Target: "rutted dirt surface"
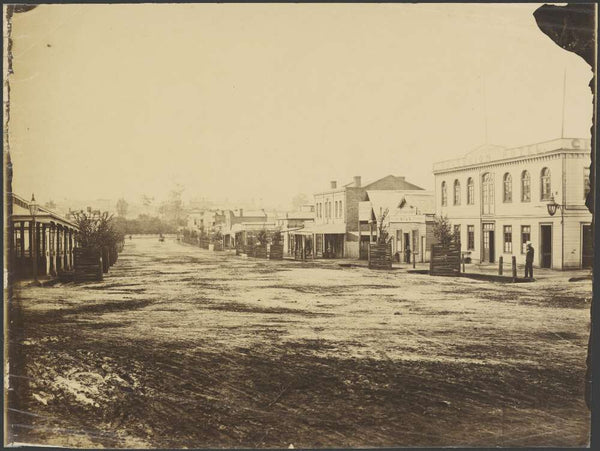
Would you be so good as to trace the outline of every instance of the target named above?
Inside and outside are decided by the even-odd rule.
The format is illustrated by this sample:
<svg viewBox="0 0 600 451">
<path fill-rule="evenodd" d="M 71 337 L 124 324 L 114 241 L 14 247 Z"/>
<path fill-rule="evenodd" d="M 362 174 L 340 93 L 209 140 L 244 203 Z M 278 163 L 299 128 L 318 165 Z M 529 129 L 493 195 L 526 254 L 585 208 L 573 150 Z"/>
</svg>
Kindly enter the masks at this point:
<svg viewBox="0 0 600 451">
<path fill-rule="evenodd" d="M 343 268 L 330 262 L 265 261 L 206 251 L 166 239 L 134 237 L 102 283 L 19 289 L 11 314 L 15 324 L 24 323 L 11 339 L 20 358 L 11 363 L 11 383 L 17 394 L 9 408 L 11 441 L 79 447 L 273 447 L 462 446 L 574 446 L 588 444 L 590 416 L 583 399 L 591 281 L 568 283 L 569 272 L 528 284 L 502 284 L 463 279 L 424 276 L 400 270 L 381 272 L 359 267 Z"/>
</svg>

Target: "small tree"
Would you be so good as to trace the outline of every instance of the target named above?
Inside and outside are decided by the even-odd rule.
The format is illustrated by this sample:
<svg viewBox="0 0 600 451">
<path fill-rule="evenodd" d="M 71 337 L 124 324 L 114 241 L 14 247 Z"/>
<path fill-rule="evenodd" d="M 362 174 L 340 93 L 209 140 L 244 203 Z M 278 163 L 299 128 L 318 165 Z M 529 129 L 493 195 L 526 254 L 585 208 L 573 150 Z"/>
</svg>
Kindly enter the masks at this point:
<svg viewBox="0 0 600 451">
<path fill-rule="evenodd" d="M 389 227 L 389 221 L 386 221 L 387 217 L 389 214 L 389 208 L 384 209 L 386 210 L 381 211 L 379 216 L 377 219 L 377 227 L 378 233 L 377 240 L 377 244 L 387 244 L 391 238 L 388 231 Z"/>
<path fill-rule="evenodd" d="M 437 214 L 434 218 L 433 229 L 434 236 L 439 243 L 445 247 L 451 244 L 451 243 L 455 238 L 455 236 L 450 223 L 447 216 L 437 216 Z"/>
<path fill-rule="evenodd" d="M 263 229 L 259 231 L 257 235 L 257 239 L 260 245 L 266 245 L 268 240 L 267 231 L 264 229 Z"/>
<path fill-rule="evenodd" d="M 82 247 L 94 248 L 99 250 L 105 248 L 113 250 L 119 249 L 123 242 L 125 233 L 123 228 L 113 220 L 113 217 L 106 212 L 101 213 L 97 211 L 92 211 L 90 209 L 87 211 L 73 212 L 74 220 L 79 229 L 79 241 Z"/>
<path fill-rule="evenodd" d="M 220 230 L 216 230 L 212 235 L 211 238 L 211 242 L 214 243 L 219 243 L 221 242 L 223 237 L 221 232 Z"/>
<path fill-rule="evenodd" d="M 282 236 L 281 231 L 277 230 L 273 233 L 272 238 L 272 243 L 275 244 L 280 244 L 282 240 Z"/>
</svg>

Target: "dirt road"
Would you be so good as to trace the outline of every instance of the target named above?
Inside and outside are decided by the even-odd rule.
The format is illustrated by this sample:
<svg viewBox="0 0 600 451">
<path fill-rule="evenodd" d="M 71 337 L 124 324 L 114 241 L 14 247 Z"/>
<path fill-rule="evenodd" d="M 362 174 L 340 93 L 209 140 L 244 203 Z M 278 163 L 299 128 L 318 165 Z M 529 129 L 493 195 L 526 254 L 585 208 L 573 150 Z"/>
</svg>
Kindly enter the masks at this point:
<svg viewBox="0 0 600 451">
<path fill-rule="evenodd" d="M 325 447 L 462 445 L 467 446 L 574 446 L 588 443 L 589 417 L 582 395 L 592 282 L 567 283 L 570 272 L 529 284 L 504 284 L 412 274 L 399 270 L 381 272 L 360 268 L 342 268 L 333 262 L 271 262 L 206 251 L 168 239 L 133 237 L 103 283 L 19 289 L 12 313 L 18 324 L 20 314 L 23 324 L 12 338 L 21 358 L 10 369 L 17 392 L 9 411 L 12 441 L 72 446 L 141 447 Z"/>
</svg>

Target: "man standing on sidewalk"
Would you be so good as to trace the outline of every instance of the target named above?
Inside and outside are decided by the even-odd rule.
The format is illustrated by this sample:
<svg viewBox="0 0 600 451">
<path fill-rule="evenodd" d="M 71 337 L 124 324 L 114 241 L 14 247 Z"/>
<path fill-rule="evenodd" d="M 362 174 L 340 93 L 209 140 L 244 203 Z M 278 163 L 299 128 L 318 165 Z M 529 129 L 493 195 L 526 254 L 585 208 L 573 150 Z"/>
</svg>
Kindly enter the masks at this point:
<svg viewBox="0 0 600 451">
<path fill-rule="evenodd" d="M 527 245 L 526 257 L 525 272 L 525 278 L 533 278 L 533 267 L 534 253 L 534 249 L 530 242 L 528 242 Z"/>
</svg>

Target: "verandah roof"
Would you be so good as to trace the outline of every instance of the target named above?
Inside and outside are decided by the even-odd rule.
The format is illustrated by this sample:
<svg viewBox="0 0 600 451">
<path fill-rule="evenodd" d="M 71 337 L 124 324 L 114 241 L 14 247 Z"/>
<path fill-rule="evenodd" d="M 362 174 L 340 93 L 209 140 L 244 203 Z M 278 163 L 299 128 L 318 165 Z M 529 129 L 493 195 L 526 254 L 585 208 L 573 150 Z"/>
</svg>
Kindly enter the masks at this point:
<svg viewBox="0 0 600 451">
<path fill-rule="evenodd" d="M 292 233 L 302 235 L 323 234 L 346 234 L 346 225 L 343 223 L 335 223 L 333 224 L 313 224 L 309 226 L 299 230 Z"/>
</svg>

